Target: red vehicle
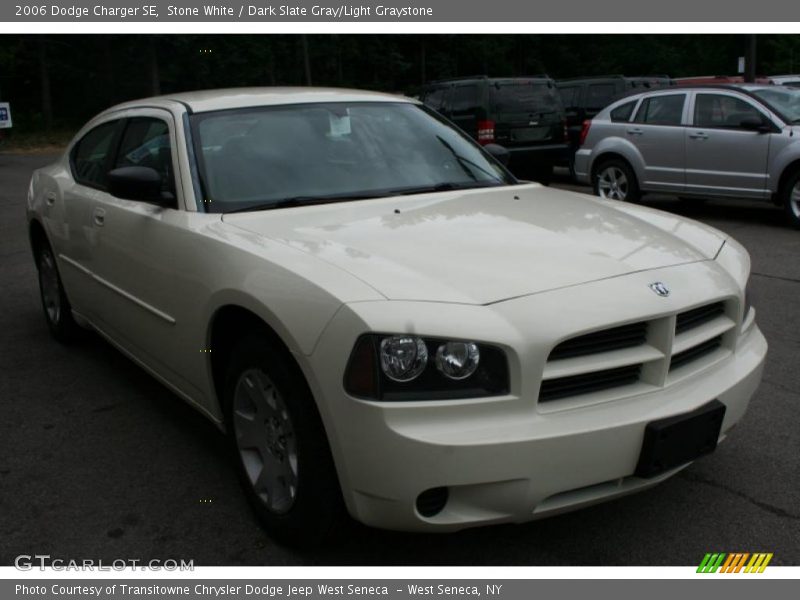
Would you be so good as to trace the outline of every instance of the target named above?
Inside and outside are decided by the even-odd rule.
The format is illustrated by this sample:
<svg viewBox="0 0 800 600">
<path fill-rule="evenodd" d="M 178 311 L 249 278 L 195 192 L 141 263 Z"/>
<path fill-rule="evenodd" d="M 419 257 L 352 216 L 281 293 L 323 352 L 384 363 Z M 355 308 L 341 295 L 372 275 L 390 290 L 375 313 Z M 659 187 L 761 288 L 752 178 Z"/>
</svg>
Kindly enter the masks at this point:
<svg viewBox="0 0 800 600">
<path fill-rule="evenodd" d="M 677 78 L 673 78 L 674 85 L 685 86 L 716 84 L 740 84 L 745 83 L 744 77 L 740 75 L 731 76 L 721 75 L 711 75 L 707 76 L 697 76 Z M 757 77 L 754 83 L 763 84 L 768 84 L 773 83 L 767 78 L 761 77 Z"/>
</svg>

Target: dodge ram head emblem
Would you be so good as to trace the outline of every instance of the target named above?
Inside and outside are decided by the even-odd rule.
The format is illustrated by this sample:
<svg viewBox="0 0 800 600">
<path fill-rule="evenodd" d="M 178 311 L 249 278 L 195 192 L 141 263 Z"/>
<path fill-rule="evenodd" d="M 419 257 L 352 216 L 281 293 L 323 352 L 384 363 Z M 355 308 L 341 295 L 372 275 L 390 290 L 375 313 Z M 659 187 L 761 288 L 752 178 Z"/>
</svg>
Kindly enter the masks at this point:
<svg viewBox="0 0 800 600">
<path fill-rule="evenodd" d="M 651 289 L 658 295 L 662 297 L 666 297 L 670 295 L 670 291 L 666 285 L 662 282 L 656 282 L 649 284 L 650 289 Z"/>
</svg>

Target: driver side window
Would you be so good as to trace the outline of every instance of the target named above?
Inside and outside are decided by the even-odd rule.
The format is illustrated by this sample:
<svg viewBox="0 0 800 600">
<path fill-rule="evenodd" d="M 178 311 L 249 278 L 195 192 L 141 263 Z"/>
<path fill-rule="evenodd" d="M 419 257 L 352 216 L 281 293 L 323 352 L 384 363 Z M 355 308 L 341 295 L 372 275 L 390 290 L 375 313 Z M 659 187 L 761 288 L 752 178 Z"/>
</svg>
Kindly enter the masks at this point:
<svg viewBox="0 0 800 600">
<path fill-rule="evenodd" d="M 734 129 L 741 128 L 741 121 L 750 118 L 763 119 L 762 115 L 757 109 L 747 102 L 736 97 L 719 94 L 697 94 L 695 104 L 694 123 L 696 127 L 713 128 L 725 128 Z"/>
<path fill-rule="evenodd" d="M 138 166 L 152 168 L 160 173 L 162 180 L 162 191 L 174 193 L 174 173 L 172 165 L 171 146 L 169 128 L 166 122 L 160 119 L 149 117 L 137 117 L 129 119 L 122 137 L 114 168 Z"/>
</svg>

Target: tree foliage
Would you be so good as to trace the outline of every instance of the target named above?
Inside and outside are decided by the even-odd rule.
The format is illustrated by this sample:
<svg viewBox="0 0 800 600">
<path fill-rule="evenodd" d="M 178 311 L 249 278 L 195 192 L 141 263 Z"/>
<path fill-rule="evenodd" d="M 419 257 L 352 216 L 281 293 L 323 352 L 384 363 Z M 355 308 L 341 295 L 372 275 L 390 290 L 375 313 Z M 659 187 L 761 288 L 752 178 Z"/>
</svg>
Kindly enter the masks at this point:
<svg viewBox="0 0 800 600">
<path fill-rule="evenodd" d="M 631 75 L 664 74 L 675 76 L 732 74 L 746 46 L 745 35 L 457 35 L 330 35 L 306 35 L 307 46 L 300 35 L 77 35 L 47 36 L 45 43 L 54 125 L 72 127 L 104 108 L 121 101 L 151 95 L 155 88 L 166 94 L 186 90 L 237 86 L 302 85 L 306 83 L 305 50 L 313 85 L 354 87 L 414 94 L 425 80 L 464 75 L 520 76 L 546 73 L 555 78 L 618 73 Z M 16 125 L 34 130 L 45 126 L 40 39 L 35 35 L 4 35 L 0 37 L 0 99 L 12 102 Z M 769 35 L 759 37 L 758 72 L 767 74 L 800 71 L 800 35 Z"/>
</svg>

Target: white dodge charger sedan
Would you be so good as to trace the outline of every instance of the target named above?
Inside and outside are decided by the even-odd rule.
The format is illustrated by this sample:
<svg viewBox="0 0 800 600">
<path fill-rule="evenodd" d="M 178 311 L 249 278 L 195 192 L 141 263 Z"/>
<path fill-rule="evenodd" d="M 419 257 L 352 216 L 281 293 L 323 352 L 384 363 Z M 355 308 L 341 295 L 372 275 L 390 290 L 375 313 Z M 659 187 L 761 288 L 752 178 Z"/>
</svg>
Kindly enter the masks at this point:
<svg viewBox="0 0 800 600">
<path fill-rule="evenodd" d="M 226 432 L 247 494 L 266 528 L 282 540 L 319 537 L 347 514 L 367 524 L 391 529 L 448 531 L 483 524 L 528 521 L 648 488 L 714 450 L 743 415 L 760 379 L 767 347 L 745 294 L 751 263 L 742 245 L 713 228 L 659 211 L 518 182 L 501 166 L 502 148 L 482 148 L 416 101 L 376 93 L 312 88 L 263 88 L 182 93 L 121 104 L 95 117 L 78 133 L 60 160 L 34 173 L 27 198 L 27 220 L 47 324 L 56 339 L 67 342 L 79 326 L 92 328 Z"/>
</svg>

